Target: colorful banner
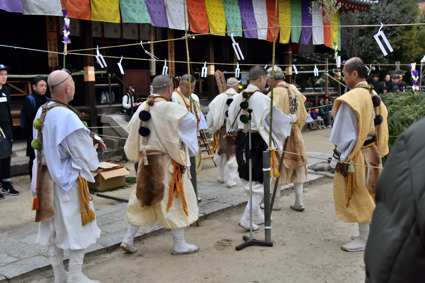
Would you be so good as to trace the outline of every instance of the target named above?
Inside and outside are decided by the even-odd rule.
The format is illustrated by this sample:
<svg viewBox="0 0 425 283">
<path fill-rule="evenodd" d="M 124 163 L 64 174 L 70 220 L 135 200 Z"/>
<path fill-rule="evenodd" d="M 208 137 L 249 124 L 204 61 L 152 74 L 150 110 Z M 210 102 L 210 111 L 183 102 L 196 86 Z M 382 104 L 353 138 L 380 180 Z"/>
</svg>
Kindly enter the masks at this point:
<svg viewBox="0 0 425 283">
<path fill-rule="evenodd" d="M 332 46 L 330 47 L 338 50 L 341 50 L 341 44 L 340 17 L 340 13 L 337 13 L 333 15 L 331 25 L 331 26 Z"/>
<path fill-rule="evenodd" d="M 309 0 L 302 0 L 302 23 L 303 27 L 302 28 L 301 39 L 300 43 L 306 45 L 311 44 L 312 38 L 312 22 L 311 3 L 313 3 Z"/>
<path fill-rule="evenodd" d="M 151 23 L 150 15 L 149 14 L 144 0 L 120 0 L 120 5 L 122 21 L 124 23 Z"/>
<path fill-rule="evenodd" d="M 91 9 L 90 0 L 62 0 L 62 4 L 63 8 L 67 11 L 68 15 L 69 18 L 85 20 L 90 20 L 91 18 Z"/>
<path fill-rule="evenodd" d="M 29 15 L 38 15 L 59 16 L 63 16 L 62 7 L 60 0 L 24 0 L 23 2 L 22 0 L 24 14 Z"/>
<path fill-rule="evenodd" d="M 223 0 L 205 0 L 206 9 L 208 17 L 209 22 L 210 32 L 216 35 L 219 35 L 224 36 L 226 32 L 226 20 Z"/>
<path fill-rule="evenodd" d="M 92 16 L 92 20 L 94 21 L 98 21 L 115 23 L 119 23 L 120 21 L 119 0 L 91 0 Z"/>
<path fill-rule="evenodd" d="M 151 22 L 152 26 L 157 27 L 161 27 L 166 28 L 168 27 L 168 23 L 167 18 L 165 7 L 164 0 L 145 0 L 146 5 L 151 19 Z"/>
<path fill-rule="evenodd" d="M 244 31 L 244 34 L 246 38 L 258 38 L 257 27 L 257 25 L 254 12 L 252 0 L 239 0 L 239 4 L 241 15 L 242 23 Z"/>
<path fill-rule="evenodd" d="M 226 18 L 227 26 L 227 30 L 228 34 L 229 34 L 233 33 L 235 37 L 236 36 L 242 36 L 242 27 L 241 16 L 239 7 L 238 0 L 224 0 L 224 6 Z"/>
<path fill-rule="evenodd" d="M 328 18 L 328 16 L 323 14 L 323 23 L 324 29 L 323 27 L 324 37 L 324 43 L 327 47 L 332 48 L 333 48 L 332 39 L 331 24 Z"/>
<path fill-rule="evenodd" d="M 289 0 L 279 0 L 279 13 L 280 33 L 280 37 L 279 42 L 283 44 L 285 44 L 289 43 L 291 32 L 291 1 Z"/>
<path fill-rule="evenodd" d="M 181 30 L 185 30 L 189 28 L 188 19 L 185 8 L 186 7 L 185 0 L 165 0 L 165 7 L 167 16 L 168 26 L 171 29 Z"/>
<path fill-rule="evenodd" d="M 9 12 L 19 13 L 23 13 L 24 10 L 23 7 L 21 0 L 0 0 L 0 10 L 3 10 Z"/>
<path fill-rule="evenodd" d="M 301 0 L 291 0 L 291 26 L 292 24 L 291 31 L 291 41 L 294 43 L 298 43 L 300 40 L 301 33 L 302 27 L 301 29 L 302 23 L 302 9 Z"/>
<path fill-rule="evenodd" d="M 267 0 L 267 7 L 268 27 L 267 40 L 273 42 L 278 37 L 279 33 L 279 9 L 280 8 L 276 7 L 276 1 L 278 0 Z M 277 9 L 278 11 L 275 10 Z"/>
<path fill-rule="evenodd" d="M 321 45 L 325 43 L 324 38 L 323 14 L 323 12 L 320 4 L 316 2 L 312 2 L 312 20 L 313 26 L 312 30 L 313 32 L 313 44 L 316 45 Z"/>
<path fill-rule="evenodd" d="M 204 0 L 187 0 L 187 4 L 189 19 L 190 31 L 197 33 L 208 33 L 209 31 L 208 17 Z"/>
<path fill-rule="evenodd" d="M 255 18 L 257 25 L 257 29 L 258 39 L 266 40 L 267 38 L 268 25 L 267 8 L 266 0 L 252 0 Z"/>
</svg>

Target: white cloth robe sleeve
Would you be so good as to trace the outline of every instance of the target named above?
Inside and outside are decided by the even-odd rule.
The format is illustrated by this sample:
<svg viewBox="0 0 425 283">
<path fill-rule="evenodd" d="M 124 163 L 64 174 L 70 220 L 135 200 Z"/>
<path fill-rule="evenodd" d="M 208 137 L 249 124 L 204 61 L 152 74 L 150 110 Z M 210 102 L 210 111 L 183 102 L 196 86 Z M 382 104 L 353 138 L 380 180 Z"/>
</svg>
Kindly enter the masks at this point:
<svg viewBox="0 0 425 283">
<path fill-rule="evenodd" d="M 197 138 L 196 123 L 196 119 L 194 115 L 189 112 L 181 118 L 179 122 L 178 134 L 182 142 L 187 146 L 189 151 L 191 155 L 195 155 L 199 152 L 199 147 Z"/>
<path fill-rule="evenodd" d="M 261 94 L 255 99 L 254 103 L 250 103 L 251 107 L 253 110 L 256 125 L 263 139 L 267 144 L 269 143 L 270 121 L 270 113 L 271 115 L 270 106 L 270 97 Z M 282 112 L 274 106 L 272 108 L 273 113 L 272 128 L 272 143 L 277 149 L 282 150 L 283 146 L 283 141 L 290 135 L 292 118 L 288 115 Z"/>
<path fill-rule="evenodd" d="M 127 157 L 130 161 L 137 162 L 139 161 L 140 145 L 140 136 L 139 132 L 140 124 L 139 114 L 143 109 L 143 104 L 138 107 L 138 108 L 130 120 L 128 126 L 128 136 L 124 146 L 124 151 Z"/>
<path fill-rule="evenodd" d="M 336 114 L 336 115 L 330 138 L 330 142 L 336 145 L 336 149 L 340 154 L 340 161 L 345 161 L 352 151 L 357 141 L 357 123 L 356 116 L 352 109 L 345 103 L 342 103 Z"/>
<path fill-rule="evenodd" d="M 139 132 L 140 124 L 139 114 L 142 109 L 143 111 L 143 105 L 140 105 L 138 109 L 129 122 L 128 131 L 129 134 L 125 144 L 124 149 L 126 155 L 128 159 L 135 162 L 139 162 L 140 144 L 140 136 Z M 197 154 L 199 147 L 197 139 L 197 131 L 196 118 L 192 113 L 188 112 L 179 122 L 178 134 L 183 143 L 188 147 L 189 151 L 193 154 Z"/>
<path fill-rule="evenodd" d="M 240 103 L 242 100 L 242 94 L 240 93 L 236 95 L 235 94 L 233 102 L 230 105 L 228 109 L 228 117 L 226 123 L 226 130 L 229 132 L 236 131 L 238 127 L 238 121 L 236 121 L 240 107 Z"/>
<path fill-rule="evenodd" d="M 131 101 L 129 95 L 124 95 L 122 99 L 122 107 L 125 109 L 130 109 L 131 107 Z"/>
<path fill-rule="evenodd" d="M 71 156 L 72 162 L 72 167 L 80 172 L 80 176 L 91 182 L 95 181 L 91 172 L 96 170 L 98 168 L 99 164 L 97 153 L 93 145 L 93 140 L 90 136 L 86 129 L 80 129 L 67 136 L 61 144 L 61 150 L 62 152 Z"/>
<path fill-rule="evenodd" d="M 209 109 L 207 116 L 207 124 L 212 133 L 214 133 L 220 129 L 223 125 L 225 120 L 224 113 L 226 109 L 227 94 L 223 93 L 215 97 L 211 102 L 208 107 Z"/>
</svg>

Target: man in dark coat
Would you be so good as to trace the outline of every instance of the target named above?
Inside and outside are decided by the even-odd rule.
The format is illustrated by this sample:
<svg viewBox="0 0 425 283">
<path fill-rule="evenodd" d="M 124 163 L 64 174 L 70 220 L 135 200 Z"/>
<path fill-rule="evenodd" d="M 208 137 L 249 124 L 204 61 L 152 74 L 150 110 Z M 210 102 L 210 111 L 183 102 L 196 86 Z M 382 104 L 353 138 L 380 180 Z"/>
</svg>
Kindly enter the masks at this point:
<svg viewBox="0 0 425 283">
<path fill-rule="evenodd" d="M 47 85 L 46 79 L 42 77 L 34 77 L 32 84 L 32 93 L 25 97 L 23 105 L 20 116 L 21 125 L 27 142 L 27 146 L 26 153 L 29 158 L 29 169 L 30 177 L 32 177 L 32 165 L 35 158 L 35 153 L 31 145 L 33 138 L 33 121 L 40 106 L 47 102 L 48 98 L 46 97 Z"/>
<path fill-rule="evenodd" d="M 10 107 L 10 90 L 6 85 L 7 81 L 8 71 L 6 66 L 0 63 L 0 127 L 6 138 L 13 142 L 13 131 L 12 133 L 13 123 Z M 3 194 L 16 195 L 20 193 L 15 190 L 11 182 L 11 156 L 0 159 L 0 178 L 2 189 L 0 195 L 0 199 L 4 198 Z"/>
<path fill-rule="evenodd" d="M 381 176 L 377 189 L 376 204 L 365 254 L 366 278 L 366 283 L 377 283 L 384 282 L 388 283 L 403 282 L 415 283 L 425 282 L 425 164 L 425 119 L 422 119 L 401 135 L 392 150 Z"/>
</svg>

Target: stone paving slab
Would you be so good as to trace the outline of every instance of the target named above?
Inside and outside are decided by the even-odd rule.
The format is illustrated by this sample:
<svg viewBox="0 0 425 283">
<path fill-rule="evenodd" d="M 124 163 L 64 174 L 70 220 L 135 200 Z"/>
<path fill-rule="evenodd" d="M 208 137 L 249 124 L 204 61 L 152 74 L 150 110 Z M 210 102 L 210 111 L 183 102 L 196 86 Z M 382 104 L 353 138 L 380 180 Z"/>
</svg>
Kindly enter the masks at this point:
<svg viewBox="0 0 425 283">
<path fill-rule="evenodd" d="M 46 254 L 46 248 L 38 245 L 35 243 L 38 227 L 36 223 L 30 223 L 0 234 L 0 282 L 17 282 L 20 278 L 28 276 L 32 272 L 42 269 L 49 268 L 49 264 Z M 200 215 L 201 219 L 206 216 L 215 213 L 246 203 L 246 193 L 239 187 L 227 188 L 215 181 L 216 169 L 209 169 L 202 171 L 203 177 L 199 182 L 199 193 L 202 200 L 200 204 Z M 114 206 L 98 210 L 97 215 L 98 223 L 102 232 L 101 237 L 97 243 L 89 248 L 89 254 L 95 254 L 107 251 L 118 247 L 126 231 L 125 215 L 127 203 L 118 203 Z M 148 231 L 139 232 L 138 237 L 145 237 L 150 235 L 155 232 L 161 231 L 161 227 L 157 226 Z M 309 174 L 307 184 L 325 177 L 321 175 Z M 283 189 L 288 190 L 292 186 L 288 186 Z"/>
</svg>

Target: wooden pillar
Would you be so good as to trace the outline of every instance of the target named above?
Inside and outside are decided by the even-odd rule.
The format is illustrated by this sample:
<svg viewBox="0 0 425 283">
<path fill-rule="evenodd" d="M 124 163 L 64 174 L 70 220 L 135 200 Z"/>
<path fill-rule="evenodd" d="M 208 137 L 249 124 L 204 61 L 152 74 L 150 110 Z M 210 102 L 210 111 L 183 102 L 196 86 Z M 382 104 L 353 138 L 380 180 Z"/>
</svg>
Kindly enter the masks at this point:
<svg viewBox="0 0 425 283">
<path fill-rule="evenodd" d="M 90 56 L 83 56 L 83 63 L 84 69 L 86 73 L 84 80 L 84 104 L 89 107 L 89 116 L 90 126 L 97 126 L 97 118 L 96 97 L 94 71 L 94 57 Z M 81 32 L 82 48 L 92 48 L 93 46 L 92 27 L 92 23 L 89 21 L 81 21 Z"/>
<path fill-rule="evenodd" d="M 208 90 L 208 97 L 214 97 L 217 93 L 216 94 L 215 79 L 214 75 L 215 69 L 215 68 L 214 64 L 210 64 L 208 67 L 208 74 L 207 78 Z M 213 39 L 209 37 L 208 46 L 208 55 L 207 57 L 209 62 L 215 62 L 215 56 L 214 52 Z"/>
<path fill-rule="evenodd" d="M 154 55 L 155 53 L 154 46 L 155 45 L 151 42 L 155 40 L 155 31 L 153 27 L 151 27 L 150 30 L 150 42 L 151 40 L 150 47 L 149 45 L 150 50 L 149 52 Z M 150 72 L 151 76 L 155 76 L 156 74 L 156 62 L 155 60 L 151 60 L 150 63 Z"/>
<path fill-rule="evenodd" d="M 58 51 L 58 42 L 60 42 L 58 39 L 58 18 L 56 17 L 46 16 L 46 23 L 47 45 L 47 49 L 50 51 Z M 48 53 L 48 66 L 50 71 L 54 70 L 55 69 L 59 66 L 59 61 L 58 54 L 52 53 Z"/>
<path fill-rule="evenodd" d="M 169 69 L 168 69 L 170 77 L 174 77 L 176 72 L 175 71 L 175 42 L 173 41 L 169 41 L 168 44 L 168 65 Z M 169 29 L 168 30 L 168 39 L 172 39 L 174 38 L 174 34 L 173 30 Z"/>
<path fill-rule="evenodd" d="M 330 59 L 326 58 L 326 64 L 325 81 L 325 96 L 328 97 L 329 97 L 329 76 L 328 78 L 329 70 L 329 60 Z"/>
<path fill-rule="evenodd" d="M 287 79 L 288 82 L 291 83 L 293 82 L 292 69 L 292 52 L 291 45 L 289 44 L 285 44 L 284 46 L 283 44 L 284 52 L 284 65 L 286 65 L 286 71 L 285 71 Z"/>
</svg>

